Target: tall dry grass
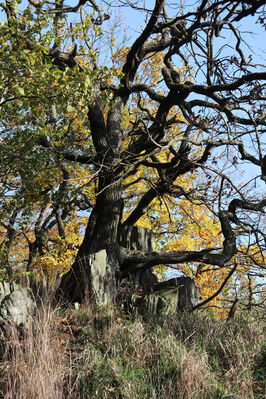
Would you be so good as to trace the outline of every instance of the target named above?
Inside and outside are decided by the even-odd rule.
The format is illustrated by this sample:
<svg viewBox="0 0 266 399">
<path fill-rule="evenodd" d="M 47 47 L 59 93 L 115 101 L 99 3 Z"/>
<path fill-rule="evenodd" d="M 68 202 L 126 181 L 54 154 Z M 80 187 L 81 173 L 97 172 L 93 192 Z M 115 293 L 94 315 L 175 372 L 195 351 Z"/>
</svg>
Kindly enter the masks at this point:
<svg viewBox="0 0 266 399">
<path fill-rule="evenodd" d="M 4 380 L 5 392 L 2 392 L 2 397 L 6 399 L 57 399 L 65 398 L 64 390 L 64 386 L 66 367 L 64 360 L 64 355 L 57 336 L 57 330 L 55 320 L 55 311 L 48 305 L 40 307 L 37 314 L 31 318 L 23 330 L 22 337 L 14 327 L 10 334 L 9 351 L 8 359 L 5 363 L 7 368 L 5 373 Z"/>
<path fill-rule="evenodd" d="M 86 309 L 70 310 L 63 318 L 47 304 L 40 307 L 38 314 L 31 319 L 20 337 L 16 329 L 11 333 L 7 358 L 1 363 L 2 372 L 0 378 L 2 389 L 1 398 L 6 399 L 135 399 L 230 399 L 265 399 L 264 363 L 265 355 L 263 351 L 263 325 L 252 317 L 228 323 L 220 322 L 194 315 L 180 315 L 175 318 L 162 317 L 156 320 L 129 319 L 115 316 L 107 328 L 95 328 L 94 314 Z M 66 333 L 62 335 L 61 319 Z"/>
</svg>

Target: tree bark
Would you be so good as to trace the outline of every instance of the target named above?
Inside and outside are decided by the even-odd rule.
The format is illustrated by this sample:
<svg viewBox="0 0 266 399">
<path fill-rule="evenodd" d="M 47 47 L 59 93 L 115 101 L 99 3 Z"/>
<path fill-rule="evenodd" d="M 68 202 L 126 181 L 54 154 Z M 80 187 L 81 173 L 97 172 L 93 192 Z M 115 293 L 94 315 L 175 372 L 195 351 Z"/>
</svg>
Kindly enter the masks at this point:
<svg viewBox="0 0 266 399">
<path fill-rule="evenodd" d="M 91 276 L 91 272 L 90 255 L 99 251 L 105 249 L 107 253 L 108 262 L 111 266 L 114 280 L 119 272 L 118 247 L 118 229 L 121 216 L 122 200 L 122 194 L 121 183 L 114 178 L 111 173 L 107 179 L 104 175 L 100 179 L 99 188 L 95 206 L 90 216 L 83 241 L 80 247 L 75 261 L 69 273 L 63 276 L 59 289 L 65 298 L 69 299 L 73 302 L 87 302 L 93 299 L 94 294 L 91 290 L 90 280 Z"/>
</svg>

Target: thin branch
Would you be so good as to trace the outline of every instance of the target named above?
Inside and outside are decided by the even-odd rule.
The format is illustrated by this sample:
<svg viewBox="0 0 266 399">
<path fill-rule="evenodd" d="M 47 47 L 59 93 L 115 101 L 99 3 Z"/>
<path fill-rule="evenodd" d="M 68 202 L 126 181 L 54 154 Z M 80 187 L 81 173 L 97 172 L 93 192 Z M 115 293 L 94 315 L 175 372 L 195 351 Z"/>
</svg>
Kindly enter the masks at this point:
<svg viewBox="0 0 266 399">
<path fill-rule="evenodd" d="M 197 309 L 201 308 L 203 306 L 208 303 L 220 294 L 223 289 L 227 283 L 228 281 L 235 271 L 237 267 L 237 262 L 235 262 L 235 264 L 228 274 L 219 288 L 215 293 L 205 300 L 198 304 L 194 306 L 191 310 L 191 312 L 196 310 Z"/>
</svg>

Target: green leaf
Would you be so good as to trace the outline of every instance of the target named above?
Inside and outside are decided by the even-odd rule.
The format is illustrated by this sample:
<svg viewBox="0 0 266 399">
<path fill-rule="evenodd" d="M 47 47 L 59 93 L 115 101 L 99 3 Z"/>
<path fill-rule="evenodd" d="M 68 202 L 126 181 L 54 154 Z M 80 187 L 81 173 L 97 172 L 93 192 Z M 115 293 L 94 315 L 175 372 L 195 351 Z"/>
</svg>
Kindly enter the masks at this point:
<svg viewBox="0 0 266 399">
<path fill-rule="evenodd" d="M 91 76 L 87 75 L 85 81 L 84 85 L 86 89 L 87 88 L 90 86 L 91 86 L 92 82 Z"/>
<path fill-rule="evenodd" d="M 48 49 L 44 47 L 42 50 L 42 51 L 45 55 L 49 55 L 49 49 Z"/>
<path fill-rule="evenodd" d="M 20 95 L 25 95 L 25 93 L 24 88 L 20 87 L 17 88 L 17 89 Z"/>
<path fill-rule="evenodd" d="M 76 110 L 76 108 L 69 104 L 68 106 L 67 104 L 67 112 L 75 112 Z"/>
</svg>

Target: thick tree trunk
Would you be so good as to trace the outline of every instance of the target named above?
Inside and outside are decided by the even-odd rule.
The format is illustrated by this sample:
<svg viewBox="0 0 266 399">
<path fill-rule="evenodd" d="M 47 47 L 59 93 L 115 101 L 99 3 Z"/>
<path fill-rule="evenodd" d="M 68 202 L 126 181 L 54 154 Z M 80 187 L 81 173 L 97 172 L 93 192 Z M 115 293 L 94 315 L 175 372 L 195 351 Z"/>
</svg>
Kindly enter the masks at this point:
<svg viewBox="0 0 266 399">
<path fill-rule="evenodd" d="M 118 256 L 119 252 L 118 243 L 118 229 L 121 217 L 122 201 L 121 181 L 116 181 L 113 175 L 109 174 L 108 176 L 101 176 L 99 180 L 99 188 L 95 206 L 90 216 L 83 241 L 80 247 L 75 261 L 69 273 L 63 276 L 59 289 L 64 298 L 67 298 L 73 302 L 75 301 L 82 302 L 93 301 L 95 294 L 91 286 L 91 255 L 105 249 L 107 254 L 107 261 L 111 270 L 111 276 L 108 277 L 115 280 L 109 284 L 115 285 L 115 281 L 119 272 L 119 260 Z"/>
<path fill-rule="evenodd" d="M 93 143 L 98 157 L 98 161 L 101 165 L 98 180 L 98 187 L 96 195 L 96 204 L 90 216 L 83 241 L 80 247 L 75 261 L 70 271 L 63 278 L 60 287 L 63 296 L 77 302 L 92 301 L 97 296 L 91 283 L 91 266 L 92 259 L 91 255 L 105 249 L 107 256 L 108 270 L 107 277 L 102 275 L 102 282 L 99 281 L 100 289 L 105 290 L 107 282 L 115 287 L 116 274 L 119 270 L 118 230 L 122 212 L 122 196 L 121 179 L 119 175 L 119 154 L 123 130 L 121 126 L 121 120 L 125 103 L 126 103 L 128 96 L 120 96 L 118 92 L 113 99 L 106 119 L 102 110 L 100 84 L 96 80 L 92 91 L 94 102 L 89 104 L 89 111 L 88 115 Z M 106 282 L 107 278 L 114 281 Z"/>
</svg>

